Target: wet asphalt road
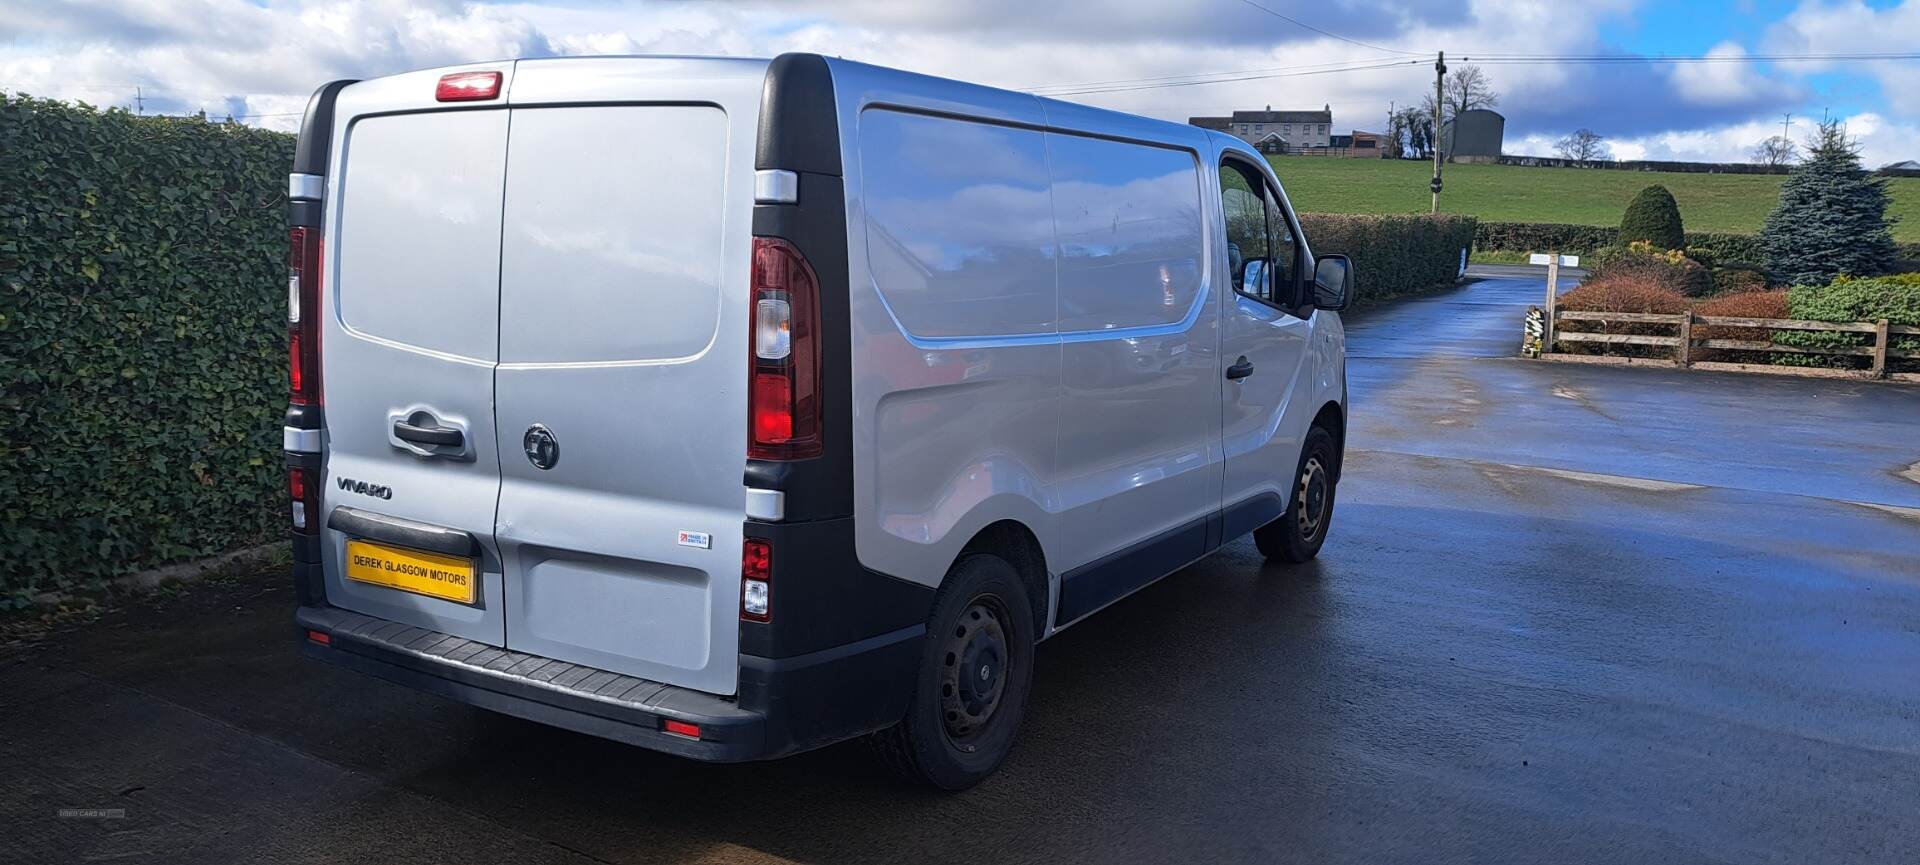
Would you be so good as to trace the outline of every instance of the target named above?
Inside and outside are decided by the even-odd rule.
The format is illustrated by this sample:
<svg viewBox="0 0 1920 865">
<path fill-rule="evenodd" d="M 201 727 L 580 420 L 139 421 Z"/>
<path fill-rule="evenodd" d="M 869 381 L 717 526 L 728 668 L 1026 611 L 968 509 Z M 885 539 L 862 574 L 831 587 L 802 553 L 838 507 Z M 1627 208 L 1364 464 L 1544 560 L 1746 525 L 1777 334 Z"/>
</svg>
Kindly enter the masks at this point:
<svg viewBox="0 0 1920 865">
<path fill-rule="evenodd" d="M 1242 541 L 1045 644 L 1023 741 L 997 777 L 964 795 L 938 796 L 895 785 L 853 743 L 770 764 L 704 766 L 489 714 L 299 659 L 290 637 L 291 598 L 276 574 L 199 587 L 167 604 L 133 609 L 0 660 L 0 861 L 549 862 L 1913 862 L 1920 857 L 1920 462 L 1920 387 L 1545 364 L 1514 359 L 1521 305 L 1538 300 L 1538 278 L 1496 278 L 1351 322 L 1354 428 L 1333 536 L 1314 565 L 1267 569 Z M 57 808 L 125 808 L 124 819 L 57 819 Z"/>
</svg>

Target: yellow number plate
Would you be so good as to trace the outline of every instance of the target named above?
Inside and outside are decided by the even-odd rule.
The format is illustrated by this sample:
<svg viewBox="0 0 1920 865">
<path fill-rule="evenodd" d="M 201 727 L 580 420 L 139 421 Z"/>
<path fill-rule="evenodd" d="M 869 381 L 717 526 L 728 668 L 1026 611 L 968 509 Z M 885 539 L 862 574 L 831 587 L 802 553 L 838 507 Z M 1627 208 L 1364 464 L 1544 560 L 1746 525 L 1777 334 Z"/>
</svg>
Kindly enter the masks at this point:
<svg viewBox="0 0 1920 865">
<path fill-rule="evenodd" d="M 467 604 L 473 603 L 475 596 L 475 566 L 472 559 L 394 547 L 351 539 L 346 546 L 346 576 L 353 580 Z"/>
</svg>

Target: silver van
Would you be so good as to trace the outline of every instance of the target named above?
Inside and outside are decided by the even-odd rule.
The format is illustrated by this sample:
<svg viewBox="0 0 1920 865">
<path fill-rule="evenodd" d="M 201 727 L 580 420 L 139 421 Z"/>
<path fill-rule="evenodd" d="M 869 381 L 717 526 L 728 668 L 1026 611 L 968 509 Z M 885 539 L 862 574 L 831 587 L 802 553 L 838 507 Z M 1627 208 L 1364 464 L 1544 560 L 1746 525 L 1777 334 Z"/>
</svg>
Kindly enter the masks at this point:
<svg viewBox="0 0 1920 865">
<path fill-rule="evenodd" d="M 1315 256 L 1266 160 L 1234 138 L 1201 129 L 808 54 L 765 60 L 641 57 L 504 61 L 323 85 L 307 107 L 290 182 L 292 402 L 285 427 L 299 625 L 307 654 L 487 709 L 700 760 L 777 758 L 863 734 L 907 775 L 953 790 L 979 782 L 1007 755 L 1026 706 L 1037 642 L 1249 532 L 1265 556 L 1295 563 L 1314 556 L 1328 533 L 1346 430 L 1342 309 L 1352 285 L 1348 260 Z"/>
</svg>

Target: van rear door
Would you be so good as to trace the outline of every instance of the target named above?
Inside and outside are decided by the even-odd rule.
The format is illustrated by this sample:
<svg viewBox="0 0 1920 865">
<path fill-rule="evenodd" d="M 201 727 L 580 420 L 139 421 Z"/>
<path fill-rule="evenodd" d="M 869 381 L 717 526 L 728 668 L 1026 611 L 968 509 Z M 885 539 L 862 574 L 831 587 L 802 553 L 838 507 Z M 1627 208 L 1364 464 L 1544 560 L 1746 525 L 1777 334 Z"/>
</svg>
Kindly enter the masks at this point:
<svg viewBox="0 0 1920 865">
<path fill-rule="evenodd" d="M 442 104 L 434 96 L 443 69 L 358 83 L 339 95 L 327 215 L 321 355 L 328 456 L 322 503 L 328 602 L 355 612 L 496 645 L 505 641 L 504 593 L 492 534 L 500 478 L 494 424 L 494 372 L 498 351 L 500 222 L 509 113 L 498 103 Z M 511 68 L 500 65 L 473 68 L 499 70 L 511 81 Z"/>
<path fill-rule="evenodd" d="M 505 175 L 496 410 L 502 482 L 495 531 L 506 574 L 507 644 L 511 649 L 724 695 L 735 691 L 747 420 L 745 395 L 754 140 L 766 62 L 659 58 L 523 60 L 517 65 Z"/>
</svg>

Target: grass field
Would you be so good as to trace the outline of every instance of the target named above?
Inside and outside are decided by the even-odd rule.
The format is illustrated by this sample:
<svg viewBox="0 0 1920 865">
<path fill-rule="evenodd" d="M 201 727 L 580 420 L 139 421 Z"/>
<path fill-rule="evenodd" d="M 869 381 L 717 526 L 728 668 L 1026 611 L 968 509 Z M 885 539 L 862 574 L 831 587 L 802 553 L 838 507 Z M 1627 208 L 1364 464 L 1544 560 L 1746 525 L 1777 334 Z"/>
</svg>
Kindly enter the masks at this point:
<svg viewBox="0 0 1920 865">
<path fill-rule="evenodd" d="M 1470 214 L 1489 221 L 1617 225 L 1628 201 L 1643 185 L 1665 184 L 1678 201 L 1687 230 L 1755 234 L 1777 202 L 1782 175 L 1758 175 L 1638 172 L 1610 170 L 1455 164 L 1444 167 L 1443 211 Z M 1431 163 L 1411 161 L 1272 156 L 1274 167 L 1297 210 L 1342 213 L 1393 213 L 1424 212 L 1428 209 Z M 1920 178 L 1892 178 L 1890 214 L 1901 219 L 1892 227 L 1896 241 L 1920 242 Z"/>
</svg>

